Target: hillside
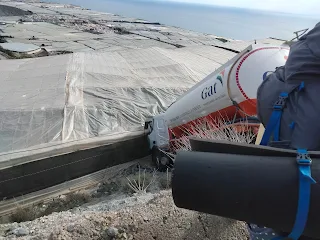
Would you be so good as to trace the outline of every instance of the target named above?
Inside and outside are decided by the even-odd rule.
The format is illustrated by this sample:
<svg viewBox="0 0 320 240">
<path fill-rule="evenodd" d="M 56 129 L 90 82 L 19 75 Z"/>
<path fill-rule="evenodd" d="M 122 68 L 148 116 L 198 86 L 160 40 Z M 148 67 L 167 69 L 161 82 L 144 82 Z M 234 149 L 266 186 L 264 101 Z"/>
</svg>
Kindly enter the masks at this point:
<svg viewBox="0 0 320 240">
<path fill-rule="evenodd" d="M 27 11 L 21 10 L 21 9 L 9 6 L 4 5 L 0 5 L 0 17 L 11 16 L 19 16 L 30 15 L 33 13 L 29 11 Z"/>
</svg>

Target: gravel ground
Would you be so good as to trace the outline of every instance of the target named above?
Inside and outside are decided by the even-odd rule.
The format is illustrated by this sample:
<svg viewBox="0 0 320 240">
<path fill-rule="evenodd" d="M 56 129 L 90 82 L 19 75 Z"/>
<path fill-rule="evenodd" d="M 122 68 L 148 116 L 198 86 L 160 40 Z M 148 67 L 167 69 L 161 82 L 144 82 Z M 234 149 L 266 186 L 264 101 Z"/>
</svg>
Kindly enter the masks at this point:
<svg viewBox="0 0 320 240">
<path fill-rule="evenodd" d="M 91 197 L 89 202 L 79 207 L 66 211 L 53 213 L 49 215 L 28 222 L 4 224 L 0 225 L 0 240 L 5 239 L 13 239 L 36 240 L 44 239 L 53 240 L 69 240 L 73 239 L 82 240 L 92 239 L 101 240 L 123 239 L 134 240 L 248 240 L 248 232 L 245 224 L 237 221 L 178 208 L 174 204 L 170 187 L 171 172 L 163 173 L 158 172 L 154 175 L 153 169 L 150 165 L 150 159 L 145 159 L 140 161 L 138 165 L 133 165 L 118 172 L 115 177 L 105 182 L 99 184 L 94 188 L 87 189 L 83 193 Z M 138 175 L 140 167 L 146 170 L 141 170 L 141 180 L 145 179 L 146 183 L 151 183 L 145 192 L 132 194 L 132 191 L 127 187 L 128 179 L 134 180 Z M 65 195 L 60 198 L 68 199 Z"/>
<path fill-rule="evenodd" d="M 214 216 L 177 208 L 174 204 L 170 189 L 156 193 L 147 193 L 128 197 L 124 197 L 120 195 L 113 196 L 112 200 L 106 198 L 104 201 L 100 199 L 98 203 L 90 203 L 90 205 L 79 207 L 69 211 L 56 213 L 35 220 L 30 222 L 0 225 L 0 239 L 16 239 L 35 240 L 40 239 L 61 240 L 80 239 L 78 240 L 93 239 L 111 239 L 166 240 L 203 240 L 207 239 L 224 240 L 241 240 L 248 239 L 248 234 L 244 223 Z"/>
</svg>

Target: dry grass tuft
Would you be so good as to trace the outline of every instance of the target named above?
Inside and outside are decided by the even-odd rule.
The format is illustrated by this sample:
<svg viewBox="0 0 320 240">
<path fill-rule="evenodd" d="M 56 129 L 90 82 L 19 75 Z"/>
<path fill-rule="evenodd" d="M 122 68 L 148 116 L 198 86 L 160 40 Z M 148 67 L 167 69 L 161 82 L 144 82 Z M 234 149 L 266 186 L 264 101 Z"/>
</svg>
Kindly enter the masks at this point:
<svg viewBox="0 0 320 240">
<path fill-rule="evenodd" d="M 172 183 L 172 174 L 173 173 L 169 172 L 169 168 L 167 168 L 167 170 L 165 174 L 161 174 L 159 177 L 159 181 L 161 189 L 169 189 L 173 186 L 171 185 Z"/>
<path fill-rule="evenodd" d="M 46 208 L 43 213 L 43 215 L 48 215 L 54 212 L 57 212 L 66 211 L 73 208 L 78 207 L 90 201 L 91 197 L 89 194 L 83 193 L 71 193 L 62 198 L 52 199 L 54 200 L 50 202 Z"/>
<path fill-rule="evenodd" d="M 37 213 L 34 208 L 30 207 L 26 208 L 24 208 L 20 206 L 18 206 L 15 211 L 15 212 L 12 213 L 9 218 L 11 222 L 15 222 L 19 223 L 22 222 L 31 221 L 37 218 Z"/>
<path fill-rule="evenodd" d="M 139 172 L 135 179 L 131 179 L 131 181 L 127 176 L 128 184 L 129 188 L 135 193 L 139 194 L 146 193 L 149 186 L 155 182 L 156 176 L 156 171 L 155 169 L 150 177 L 150 174 L 146 174 L 146 170 L 143 171 L 143 174 L 141 174 L 140 167 L 139 168 Z"/>
</svg>

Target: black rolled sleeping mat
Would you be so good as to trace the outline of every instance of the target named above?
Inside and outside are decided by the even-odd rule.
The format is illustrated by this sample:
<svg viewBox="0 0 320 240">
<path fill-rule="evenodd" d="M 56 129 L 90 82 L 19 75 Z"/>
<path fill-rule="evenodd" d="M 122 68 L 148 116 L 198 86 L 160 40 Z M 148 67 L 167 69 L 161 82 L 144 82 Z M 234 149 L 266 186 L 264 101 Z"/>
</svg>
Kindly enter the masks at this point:
<svg viewBox="0 0 320 240">
<path fill-rule="evenodd" d="M 294 151 L 247 145 L 224 143 L 219 142 L 221 148 L 214 150 L 225 152 L 229 149 L 237 154 L 206 152 L 192 152 L 182 151 L 177 153 L 172 180 L 172 192 L 174 201 L 177 207 L 229 218 L 265 226 L 281 232 L 286 232 L 290 233 L 294 224 L 296 215 L 299 189 L 299 175 Z M 303 236 L 320 239 L 320 205 L 320 187 L 318 183 L 312 184 L 309 216 Z M 312 176 L 318 182 L 320 181 L 320 155 L 310 153 L 312 160 Z M 266 156 L 259 156 L 259 147 Z M 288 156 L 284 155 L 286 151 Z"/>
</svg>

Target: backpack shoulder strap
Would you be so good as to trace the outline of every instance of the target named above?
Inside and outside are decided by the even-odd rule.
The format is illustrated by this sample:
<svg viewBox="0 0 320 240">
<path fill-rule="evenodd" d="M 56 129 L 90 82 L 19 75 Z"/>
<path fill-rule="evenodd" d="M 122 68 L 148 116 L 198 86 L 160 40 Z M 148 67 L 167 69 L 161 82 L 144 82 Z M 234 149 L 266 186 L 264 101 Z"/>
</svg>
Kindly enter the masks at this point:
<svg viewBox="0 0 320 240">
<path fill-rule="evenodd" d="M 273 141 L 279 141 L 280 130 L 282 113 L 283 113 L 283 109 L 285 108 L 287 99 L 292 92 L 297 91 L 299 92 L 303 90 L 305 86 L 304 82 L 300 82 L 302 83 L 297 87 L 293 89 L 288 93 L 289 92 L 282 92 L 279 96 L 278 100 L 275 103 L 273 107 L 273 111 L 265 130 L 264 134 L 260 143 L 260 145 L 267 146 L 269 142 L 272 135 L 273 135 Z M 293 121 L 290 127 L 292 128 L 294 127 L 294 123 Z"/>
<path fill-rule="evenodd" d="M 274 134 L 273 139 L 274 137 L 274 141 L 279 141 L 280 127 L 282 113 L 286 103 L 286 101 L 288 97 L 288 93 L 284 92 L 282 92 L 279 97 L 279 98 L 276 102 L 273 107 L 273 111 L 265 130 L 265 131 L 260 144 L 266 146 L 268 143 L 272 134 Z"/>
</svg>

